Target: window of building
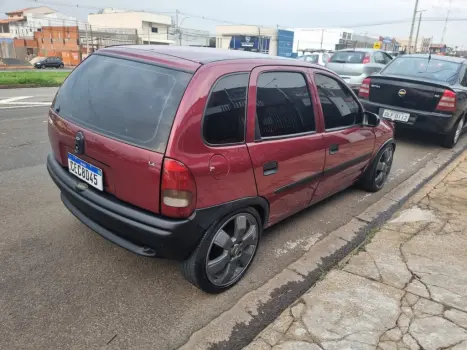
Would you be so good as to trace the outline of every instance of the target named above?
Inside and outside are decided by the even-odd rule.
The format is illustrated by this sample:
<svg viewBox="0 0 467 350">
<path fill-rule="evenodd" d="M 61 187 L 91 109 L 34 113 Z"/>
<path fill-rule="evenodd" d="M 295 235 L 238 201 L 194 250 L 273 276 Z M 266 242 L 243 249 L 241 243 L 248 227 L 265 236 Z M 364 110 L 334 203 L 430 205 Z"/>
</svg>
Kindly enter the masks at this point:
<svg viewBox="0 0 467 350">
<path fill-rule="evenodd" d="M 298 134 L 315 131 L 316 129 L 313 108 L 309 92 L 305 78 L 301 73 L 295 72 L 268 72 L 260 75 L 257 85 L 257 106 L 256 110 L 257 114 L 257 126 L 259 129 L 259 136 L 263 138 Z"/>
<path fill-rule="evenodd" d="M 158 33 L 158 28 L 156 27 L 151 27 L 151 32 L 154 33 Z"/>
<path fill-rule="evenodd" d="M 348 127 L 362 122 L 362 116 L 358 102 L 347 87 L 342 85 L 336 80 L 328 76 L 317 74 L 315 76 L 315 81 L 318 91 L 323 113 L 326 130 L 340 128 Z"/>
<path fill-rule="evenodd" d="M 203 132 L 204 138 L 209 144 L 218 145 L 237 143 L 244 142 L 245 138 L 245 111 L 248 83 L 249 77 L 248 73 L 241 73 L 239 74 L 229 75 L 222 78 L 217 82 L 211 92 L 204 116 L 203 125 Z"/>
</svg>

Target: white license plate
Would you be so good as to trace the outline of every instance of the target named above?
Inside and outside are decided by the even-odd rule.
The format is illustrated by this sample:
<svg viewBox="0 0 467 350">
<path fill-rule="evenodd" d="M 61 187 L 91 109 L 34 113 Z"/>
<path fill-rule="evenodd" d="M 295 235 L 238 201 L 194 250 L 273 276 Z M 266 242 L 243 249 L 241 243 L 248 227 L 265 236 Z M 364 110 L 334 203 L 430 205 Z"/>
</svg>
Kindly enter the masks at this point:
<svg viewBox="0 0 467 350">
<path fill-rule="evenodd" d="M 382 117 L 393 121 L 408 122 L 409 120 L 410 114 L 386 109 L 384 109 Z"/>
<path fill-rule="evenodd" d="M 103 189 L 103 175 L 102 170 L 86 162 L 72 154 L 68 152 L 68 166 L 69 172 L 76 176 L 85 182 L 98 189 L 102 191 Z"/>
</svg>

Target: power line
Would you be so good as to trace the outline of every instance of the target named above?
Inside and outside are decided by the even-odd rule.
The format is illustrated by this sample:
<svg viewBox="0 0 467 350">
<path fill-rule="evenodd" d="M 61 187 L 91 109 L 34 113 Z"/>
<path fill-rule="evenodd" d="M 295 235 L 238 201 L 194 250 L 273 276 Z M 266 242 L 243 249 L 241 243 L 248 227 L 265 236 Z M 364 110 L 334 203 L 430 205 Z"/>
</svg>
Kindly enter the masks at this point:
<svg viewBox="0 0 467 350">
<path fill-rule="evenodd" d="M 412 21 L 411 17 L 404 19 L 397 19 L 378 22 L 362 23 L 358 24 L 336 25 L 330 25 L 320 26 L 320 28 L 330 28 L 334 27 L 347 28 L 361 28 L 375 26 L 399 24 L 404 23 L 408 23 Z M 212 22 L 229 24 L 234 25 L 240 25 L 260 27 L 270 27 L 265 25 L 251 24 L 238 22 L 205 16 L 182 11 L 178 11 L 178 13 L 188 17 L 201 19 Z M 74 4 L 55 1 L 47 0 L 31 0 L 34 2 L 49 5 L 61 6 L 78 8 L 99 9 L 105 8 L 105 6 L 100 7 L 84 4 Z M 160 14 L 175 14 L 177 11 L 163 12 L 155 10 L 145 9 L 147 10 L 135 9 L 126 9 L 122 8 L 122 10 L 129 11 L 154 12 Z M 431 22 L 446 21 L 445 17 L 436 17 L 432 18 L 425 18 L 423 22 Z M 451 18 L 450 21 L 467 21 L 467 18 Z M 297 26 L 277 25 L 282 28 L 293 28 Z"/>
</svg>

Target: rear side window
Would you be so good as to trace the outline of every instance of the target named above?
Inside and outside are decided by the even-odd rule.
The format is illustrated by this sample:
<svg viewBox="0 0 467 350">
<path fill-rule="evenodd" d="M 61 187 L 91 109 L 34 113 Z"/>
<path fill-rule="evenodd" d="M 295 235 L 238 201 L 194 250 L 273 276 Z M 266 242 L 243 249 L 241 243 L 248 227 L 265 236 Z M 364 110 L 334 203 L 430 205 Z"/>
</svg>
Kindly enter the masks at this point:
<svg viewBox="0 0 467 350">
<path fill-rule="evenodd" d="M 92 55 L 87 58 L 66 80 L 58 92 L 54 103 L 53 108 L 60 116 L 78 125 L 103 135 L 117 140 L 161 153 L 164 153 L 173 121 L 179 104 L 192 75 L 187 73 L 153 65 L 98 55 Z"/>
<path fill-rule="evenodd" d="M 363 63 L 364 57 L 365 59 L 366 52 L 350 51 L 340 51 L 335 53 L 334 53 L 332 57 L 331 58 L 331 62 L 338 63 L 342 63 L 359 64 Z"/>
<path fill-rule="evenodd" d="M 249 77 L 248 73 L 240 73 L 242 74 L 229 75 L 221 78 L 213 87 L 206 109 L 203 122 L 203 132 L 204 138 L 209 144 L 218 145 L 244 142 L 245 138 L 245 109 L 248 83 Z"/>
<path fill-rule="evenodd" d="M 311 99 L 305 78 L 301 73 L 295 72 L 270 72 L 259 75 L 257 86 L 257 124 L 261 137 L 276 137 L 316 131 L 314 114 Z"/>
<path fill-rule="evenodd" d="M 315 81 L 318 91 L 320 101 L 322 107 L 325 125 L 325 130 L 349 127 L 362 122 L 362 118 L 359 105 L 354 96 L 353 96 L 348 88 L 342 85 L 336 80 L 328 76 L 317 74 L 315 76 Z"/>
</svg>

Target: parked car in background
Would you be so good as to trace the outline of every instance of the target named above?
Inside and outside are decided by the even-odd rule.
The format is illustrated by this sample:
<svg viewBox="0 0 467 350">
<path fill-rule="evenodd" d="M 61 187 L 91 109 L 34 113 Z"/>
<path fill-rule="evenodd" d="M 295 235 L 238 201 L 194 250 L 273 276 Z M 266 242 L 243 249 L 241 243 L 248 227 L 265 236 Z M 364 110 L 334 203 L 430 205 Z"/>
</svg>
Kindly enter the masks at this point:
<svg viewBox="0 0 467 350">
<path fill-rule="evenodd" d="M 357 49 L 346 49 L 337 51 L 331 56 L 330 61 L 326 63 L 326 67 L 337 73 L 349 86 L 356 93 L 357 93 L 364 79 L 371 75 L 380 71 L 392 60 L 392 57 L 384 51 L 372 49 Z"/>
<path fill-rule="evenodd" d="M 379 114 L 382 118 L 393 121 L 399 126 L 437 133 L 442 144 L 446 147 L 450 148 L 456 145 L 462 132 L 466 127 L 467 103 L 467 60 L 463 58 L 417 54 L 419 55 L 404 55 L 397 58 L 378 74 L 372 76 L 364 80 L 359 92 L 359 96 L 366 109 Z"/>
<path fill-rule="evenodd" d="M 395 148 L 392 124 L 363 109 L 362 104 L 338 76 L 321 66 L 253 53 L 212 49 L 146 45 L 105 48 L 91 55 L 73 71 L 60 88 L 49 111 L 48 130 L 52 153 L 47 160 L 48 171 L 60 190 L 63 204 L 83 223 L 107 239 L 137 254 L 181 260 L 184 276 L 194 285 L 209 293 L 219 293 L 231 287 L 241 279 L 255 257 L 263 230 L 285 218 L 358 182 L 366 190 L 375 192 L 384 187 L 390 171 Z"/>
<path fill-rule="evenodd" d="M 64 64 L 63 60 L 59 57 L 48 57 L 39 61 L 34 64 L 34 67 L 38 69 L 53 68 L 64 68 Z"/>
<path fill-rule="evenodd" d="M 306 54 L 297 58 L 298 60 L 307 62 L 315 64 L 320 64 L 318 65 L 324 66 L 331 56 L 329 53 L 321 52 L 315 52 L 310 54 Z"/>
</svg>

